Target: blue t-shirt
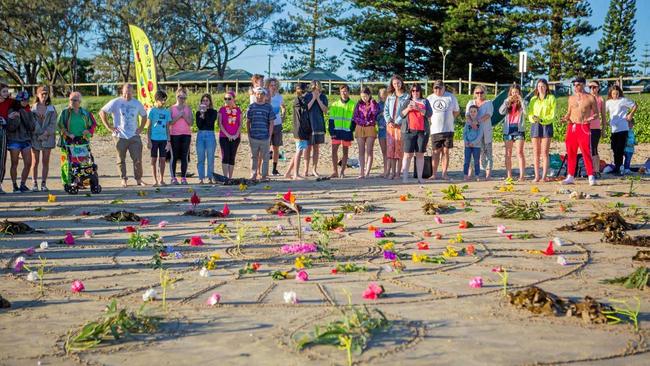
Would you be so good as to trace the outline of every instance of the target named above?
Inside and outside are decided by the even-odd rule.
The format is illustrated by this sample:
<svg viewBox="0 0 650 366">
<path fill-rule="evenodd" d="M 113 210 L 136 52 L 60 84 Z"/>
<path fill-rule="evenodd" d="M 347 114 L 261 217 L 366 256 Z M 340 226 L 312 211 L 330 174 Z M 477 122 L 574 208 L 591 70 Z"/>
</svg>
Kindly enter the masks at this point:
<svg viewBox="0 0 650 366">
<path fill-rule="evenodd" d="M 153 107 L 149 112 L 148 118 L 150 122 L 151 135 L 150 136 L 151 140 L 158 141 L 164 141 L 168 140 L 167 131 L 167 127 L 168 123 L 172 120 L 170 111 L 167 109 Z"/>
<path fill-rule="evenodd" d="M 247 117 L 251 125 L 249 133 L 249 137 L 258 140 L 266 140 L 270 138 L 269 129 L 269 123 L 274 121 L 276 116 L 271 105 L 267 103 L 263 104 L 254 103 L 249 106 L 247 113 Z"/>
</svg>

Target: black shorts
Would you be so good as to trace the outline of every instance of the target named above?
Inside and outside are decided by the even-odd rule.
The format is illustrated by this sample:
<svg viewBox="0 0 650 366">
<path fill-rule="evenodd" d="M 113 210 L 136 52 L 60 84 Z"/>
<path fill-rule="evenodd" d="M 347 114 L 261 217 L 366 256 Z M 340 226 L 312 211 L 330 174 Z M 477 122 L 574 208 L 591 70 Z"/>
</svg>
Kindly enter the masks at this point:
<svg viewBox="0 0 650 366">
<path fill-rule="evenodd" d="M 599 155 L 598 152 L 598 146 L 602 131 L 601 129 L 591 129 L 591 145 L 590 143 L 592 157 L 593 156 Z"/>
<path fill-rule="evenodd" d="M 532 123 L 531 126 L 531 138 L 552 138 L 553 136 L 553 125 L 551 124 L 543 125 L 540 123 Z"/>
<path fill-rule="evenodd" d="M 167 154 L 166 148 L 167 142 L 167 140 L 152 140 L 151 143 L 151 158 L 165 158 Z"/>
<path fill-rule="evenodd" d="M 325 133 L 323 132 L 313 132 L 311 137 L 310 140 L 310 145 L 315 145 L 324 144 L 325 140 Z"/>
<path fill-rule="evenodd" d="M 454 132 L 444 132 L 442 133 L 436 133 L 431 135 L 432 148 L 435 150 L 445 147 L 448 148 L 453 148 L 453 142 Z"/>
<path fill-rule="evenodd" d="M 282 125 L 275 125 L 273 129 L 272 135 L 271 138 L 271 145 L 274 146 L 281 146 L 283 145 L 282 132 Z"/>
<path fill-rule="evenodd" d="M 425 131 L 413 131 L 402 134 L 403 152 L 406 153 L 425 153 L 428 141 L 428 133 L 425 133 Z"/>
</svg>

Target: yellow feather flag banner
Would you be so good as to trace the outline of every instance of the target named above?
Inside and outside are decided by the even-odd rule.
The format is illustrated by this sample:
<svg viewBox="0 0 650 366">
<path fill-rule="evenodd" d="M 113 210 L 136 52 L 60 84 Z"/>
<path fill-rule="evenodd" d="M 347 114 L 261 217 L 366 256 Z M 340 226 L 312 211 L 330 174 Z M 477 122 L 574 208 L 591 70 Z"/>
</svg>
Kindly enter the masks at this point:
<svg viewBox="0 0 650 366">
<path fill-rule="evenodd" d="M 152 48 L 147 36 L 139 27 L 133 25 L 129 25 L 129 29 L 133 47 L 135 69 L 137 82 L 137 86 L 136 90 L 139 101 L 147 108 L 153 107 L 155 101 L 154 96 L 157 90 L 157 81 L 156 76 L 155 61 Z"/>
</svg>

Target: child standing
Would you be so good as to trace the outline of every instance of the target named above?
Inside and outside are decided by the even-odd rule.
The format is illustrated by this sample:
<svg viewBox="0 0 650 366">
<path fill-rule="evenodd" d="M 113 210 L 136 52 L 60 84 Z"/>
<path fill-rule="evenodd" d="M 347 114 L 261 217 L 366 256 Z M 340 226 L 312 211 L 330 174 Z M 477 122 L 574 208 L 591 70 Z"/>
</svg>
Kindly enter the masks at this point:
<svg viewBox="0 0 650 366">
<path fill-rule="evenodd" d="M 152 172 L 154 179 L 154 186 L 165 185 L 164 178 L 164 173 L 166 162 L 166 154 L 171 148 L 169 129 L 169 124 L 171 121 L 171 114 L 169 110 L 164 107 L 168 95 L 163 91 L 157 91 L 154 97 L 155 101 L 154 107 L 149 112 L 148 118 L 150 125 L 147 138 L 147 146 L 150 150 Z"/>
<path fill-rule="evenodd" d="M 296 148 L 296 152 L 284 177 L 286 178 L 297 180 L 301 180 L 306 177 L 299 175 L 300 159 L 301 154 L 305 154 L 305 160 L 308 159 L 307 153 L 311 135 L 311 125 L 308 116 L 307 104 L 304 96 L 306 89 L 306 85 L 300 82 L 295 88 L 295 96 L 293 108 L 293 134 Z"/>
<path fill-rule="evenodd" d="M 377 134 L 375 127 L 377 116 L 379 113 L 379 108 L 376 102 L 372 99 L 372 95 L 368 87 L 364 87 L 361 93 L 361 98 L 355 106 L 353 117 L 353 122 L 355 126 L 355 134 L 359 149 L 359 155 L 360 173 L 358 178 L 361 179 L 368 177 L 373 164 L 374 146 L 374 141 Z"/>
<path fill-rule="evenodd" d="M 630 166 L 633 155 L 635 150 L 635 146 L 637 143 L 635 135 L 633 128 L 634 124 L 634 120 L 630 120 L 628 123 L 629 129 L 625 148 L 624 149 L 624 174 L 631 174 Z"/>
<path fill-rule="evenodd" d="M 469 179 L 469 174 L 470 160 L 473 159 L 474 163 L 474 173 L 478 181 L 480 174 L 480 154 L 481 150 L 480 145 L 483 133 L 479 127 L 478 112 L 479 111 L 478 107 L 473 105 L 469 107 L 469 112 L 463 132 L 463 139 L 465 144 L 464 155 L 464 165 L 463 170 L 464 174 L 464 178 L 467 182 Z"/>
<path fill-rule="evenodd" d="M 330 178 L 345 178 L 345 170 L 347 166 L 348 156 L 348 152 L 354 138 L 355 125 L 353 121 L 355 103 L 350 98 L 349 87 L 344 84 L 339 89 L 340 95 L 340 99 L 332 103 L 329 107 L 329 119 L 328 128 L 332 141 L 332 160 L 333 172 Z M 342 145 L 341 169 L 339 174 L 338 167 L 339 160 L 338 157 L 338 147 Z"/>
<path fill-rule="evenodd" d="M 383 111 L 384 111 L 385 102 L 387 97 L 386 88 L 380 88 L 378 95 L 378 108 L 379 112 L 377 115 L 378 139 L 382 155 L 383 168 L 383 172 L 382 176 L 386 177 L 388 164 L 387 163 L 387 143 L 386 139 L 387 137 L 386 122 Z"/>
</svg>

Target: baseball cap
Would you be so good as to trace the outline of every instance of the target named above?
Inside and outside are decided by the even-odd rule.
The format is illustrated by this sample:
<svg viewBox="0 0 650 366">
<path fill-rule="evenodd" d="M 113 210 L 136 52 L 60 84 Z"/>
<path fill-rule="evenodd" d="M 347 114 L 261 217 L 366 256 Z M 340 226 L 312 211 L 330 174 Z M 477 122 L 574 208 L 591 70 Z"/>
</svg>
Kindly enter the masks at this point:
<svg viewBox="0 0 650 366">
<path fill-rule="evenodd" d="M 586 79 L 584 77 L 578 76 L 573 79 L 572 83 L 579 83 L 586 84 Z"/>
<path fill-rule="evenodd" d="M 253 89 L 253 92 L 256 93 L 261 93 L 266 94 L 266 89 L 265 89 L 262 87 L 257 87 Z"/>
<path fill-rule="evenodd" d="M 436 80 L 433 82 L 433 86 L 434 90 L 436 88 L 444 88 L 445 86 L 443 82 L 441 81 L 443 80 Z"/>
<path fill-rule="evenodd" d="M 24 90 L 17 93 L 14 99 L 17 101 L 28 101 L 29 99 L 29 93 L 26 91 Z"/>
</svg>

